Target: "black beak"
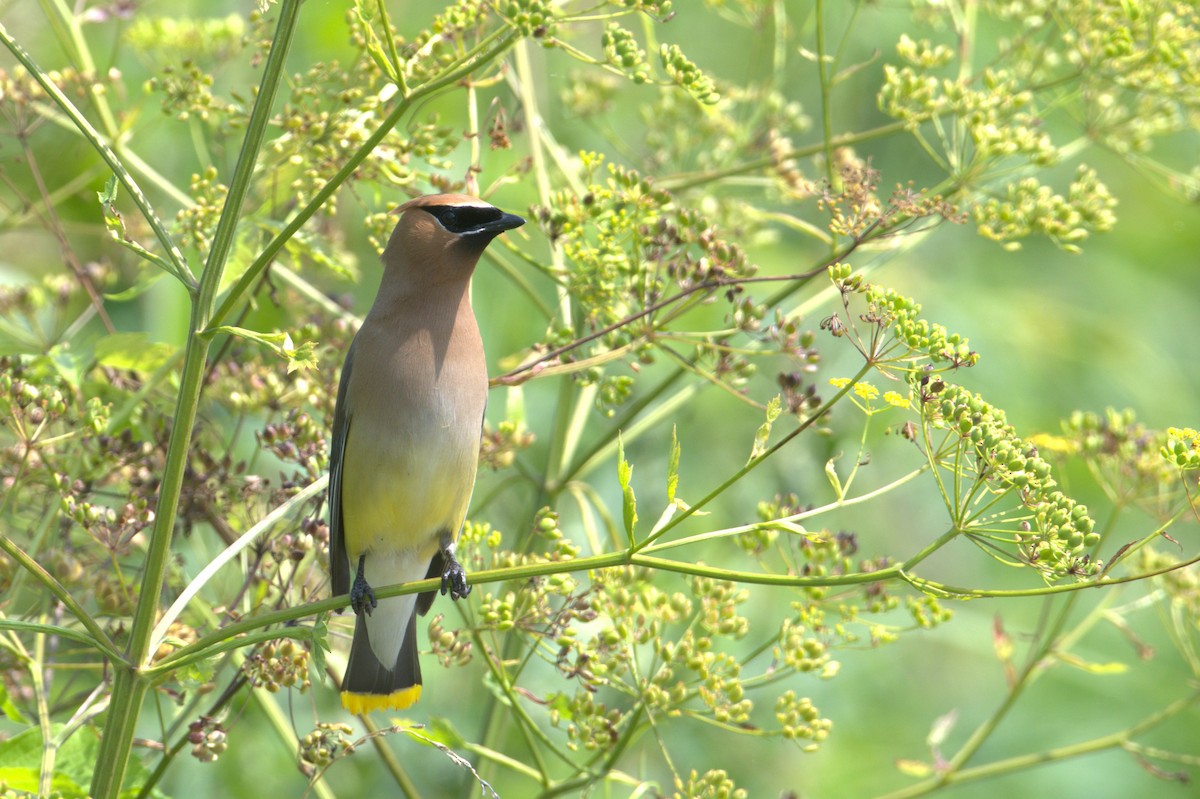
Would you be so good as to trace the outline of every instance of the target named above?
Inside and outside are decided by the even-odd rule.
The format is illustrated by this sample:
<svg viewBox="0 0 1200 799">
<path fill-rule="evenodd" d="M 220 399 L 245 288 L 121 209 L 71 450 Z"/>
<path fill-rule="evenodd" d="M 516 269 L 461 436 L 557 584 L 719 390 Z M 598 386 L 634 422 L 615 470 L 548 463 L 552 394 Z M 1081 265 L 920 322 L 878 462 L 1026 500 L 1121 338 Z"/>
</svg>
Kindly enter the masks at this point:
<svg viewBox="0 0 1200 799">
<path fill-rule="evenodd" d="M 484 223 L 475 229 L 465 235 L 484 235 L 495 236 L 509 230 L 517 228 L 524 225 L 526 220 L 518 215 L 507 213 L 502 213 L 498 219 L 492 220 Z"/>
</svg>

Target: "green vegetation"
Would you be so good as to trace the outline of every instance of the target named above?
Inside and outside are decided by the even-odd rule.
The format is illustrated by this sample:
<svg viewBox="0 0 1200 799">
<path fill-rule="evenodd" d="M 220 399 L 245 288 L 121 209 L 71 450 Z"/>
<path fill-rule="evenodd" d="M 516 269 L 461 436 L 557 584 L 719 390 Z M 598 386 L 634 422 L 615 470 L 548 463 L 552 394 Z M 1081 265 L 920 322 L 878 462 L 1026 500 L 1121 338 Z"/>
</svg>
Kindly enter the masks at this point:
<svg viewBox="0 0 1200 799">
<path fill-rule="evenodd" d="M 1163 794 L 1195 775 L 1200 636 L 1195 252 L 1200 251 L 1200 12 L 1165 0 L 954 0 L 896 5 L 782 0 L 508 0 L 308 2 L 88 4 L 9 2 L 0 13 L 0 179 L 0 714 L 0 796 L 309 795 L 688 797 Z M 376 283 L 376 258 L 403 198 L 433 191 L 471 191 L 532 221 L 489 248 L 473 288 L 494 378 L 479 481 L 459 552 L 477 590 L 458 604 L 439 599 L 425 623 L 425 698 L 402 719 L 348 718 L 335 696 L 351 621 L 328 591 L 325 474 L 338 367 Z M 429 582 L 375 589 L 380 597 L 431 588 Z"/>
</svg>

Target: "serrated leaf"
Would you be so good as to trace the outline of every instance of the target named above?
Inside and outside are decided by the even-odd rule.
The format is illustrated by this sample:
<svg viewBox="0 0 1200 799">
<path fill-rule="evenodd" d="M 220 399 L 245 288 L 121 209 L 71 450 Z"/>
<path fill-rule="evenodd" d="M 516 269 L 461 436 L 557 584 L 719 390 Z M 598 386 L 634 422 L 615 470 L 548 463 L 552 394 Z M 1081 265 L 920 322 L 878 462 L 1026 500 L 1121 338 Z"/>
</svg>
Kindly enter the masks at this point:
<svg viewBox="0 0 1200 799">
<path fill-rule="evenodd" d="M 752 462 L 762 455 L 767 449 L 767 444 L 773 424 L 780 414 L 782 409 L 782 401 L 780 395 L 776 395 L 767 404 L 765 421 L 757 430 L 748 463 Z"/>
<path fill-rule="evenodd" d="M 631 484 L 632 467 L 625 457 L 623 441 L 618 433 L 618 479 L 623 493 L 623 518 L 626 535 L 631 544 L 635 542 L 635 530 L 637 521 L 636 500 Z"/>
<path fill-rule="evenodd" d="M 94 347 L 94 356 L 99 364 L 115 369 L 136 371 L 145 373 L 154 372 L 177 354 L 176 348 L 163 343 L 152 342 L 144 332 L 112 333 L 99 340 Z"/>
<path fill-rule="evenodd" d="M 102 206 L 108 206 L 113 205 L 117 201 L 119 190 L 119 182 L 116 175 L 112 174 L 106 182 L 102 191 L 97 192 L 97 197 Z"/>
</svg>

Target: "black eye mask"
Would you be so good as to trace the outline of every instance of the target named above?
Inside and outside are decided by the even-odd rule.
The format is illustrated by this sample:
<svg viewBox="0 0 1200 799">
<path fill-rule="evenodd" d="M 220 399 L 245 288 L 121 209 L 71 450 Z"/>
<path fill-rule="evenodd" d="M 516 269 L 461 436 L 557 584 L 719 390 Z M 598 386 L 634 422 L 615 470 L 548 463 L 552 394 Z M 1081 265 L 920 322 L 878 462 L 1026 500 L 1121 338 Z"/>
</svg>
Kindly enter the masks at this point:
<svg viewBox="0 0 1200 799">
<path fill-rule="evenodd" d="M 449 232 L 466 237 L 482 236 L 491 238 L 505 231 L 521 226 L 526 221 L 519 216 L 505 213 L 494 207 L 474 206 L 428 206 L 423 209 L 436 218 L 441 226 Z"/>
</svg>

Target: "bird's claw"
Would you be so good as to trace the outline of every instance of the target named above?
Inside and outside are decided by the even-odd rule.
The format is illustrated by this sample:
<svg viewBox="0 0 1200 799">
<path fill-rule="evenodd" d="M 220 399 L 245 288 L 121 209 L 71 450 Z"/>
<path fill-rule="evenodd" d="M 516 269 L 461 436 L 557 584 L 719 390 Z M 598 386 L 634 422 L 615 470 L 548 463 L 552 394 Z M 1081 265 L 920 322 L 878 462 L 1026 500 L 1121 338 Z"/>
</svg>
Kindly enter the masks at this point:
<svg viewBox="0 0 1200 799">
<path fill-rule="evenodd" d="M 378 604 L 373 590 L 366 580 L 364 574 L 365 556 L 360 558 L 357 572 L 349 593 L 350 605 L 357 615 L 365 614 L 369 616 Z"/>
<path fill-rule="evenodd" d="M 440 593 L 444 595 L 448 593 L 454 601 L 467 596 L 471 592 L 472 586 L 466 583 L 466 572 L 458 561 L 451 556 L 447 559 L 447 563 L 441 577 Z"/>
</svg>

